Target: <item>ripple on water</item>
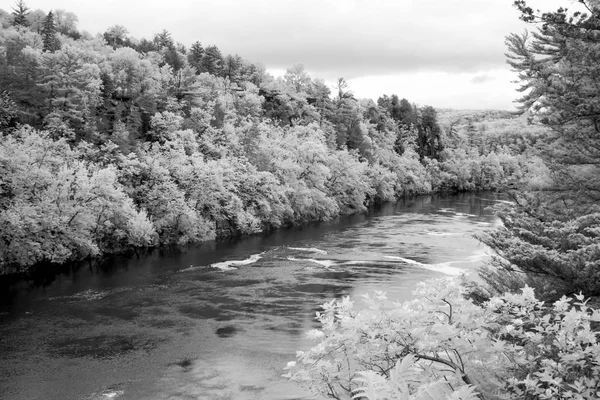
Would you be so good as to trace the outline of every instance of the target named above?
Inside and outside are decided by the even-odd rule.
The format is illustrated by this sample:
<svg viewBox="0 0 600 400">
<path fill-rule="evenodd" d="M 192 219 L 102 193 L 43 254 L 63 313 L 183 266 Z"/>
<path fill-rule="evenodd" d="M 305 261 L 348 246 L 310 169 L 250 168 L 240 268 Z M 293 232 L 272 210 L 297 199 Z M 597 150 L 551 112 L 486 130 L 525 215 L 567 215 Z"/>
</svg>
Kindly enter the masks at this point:
<svg viewBox="0 0 600 400">
<path fill-rule="evenodd" d="M 127 321 L 131 321 L 135 319 L 140 316 L 140 312 L 132 307 L 121 307 L 109 306 L 105 306 L 97 307 L 95 310 L 96 313 L 108 317 L 121 319 Z"/>
<path fill-rule="evenodd" d="M 99 335 L 84 337 L 70 337 L 55 340 L 49 343 L 48 352 L 54 355 L 70 358 L 79 358 L 86 357 L 104 359 L 118 357 L 134 351 L 149 351 L 156 347 L 157 343 L 161 341 L 153 339 L 135 336 L 101 334 Z"/>
<path fill-rule="evenodd" d="M 303 252 L 307 252 L 319 254 L 324 255 L 328 254 L 327 253 L 327 251 L 314 247 L 303 248 L 299 247 L 288 247 L 289 250 L 291 250 Z"/>
<path fill-rule="evenodd" d="M 213 319 L 222 316 L 223 312 L 221 309 L 209 305 L 193 304 L 186 304 L 178 307 L 178 311 L 183 314 L 187 316 L 192 318 L 203 319 Z"/>
</svg>

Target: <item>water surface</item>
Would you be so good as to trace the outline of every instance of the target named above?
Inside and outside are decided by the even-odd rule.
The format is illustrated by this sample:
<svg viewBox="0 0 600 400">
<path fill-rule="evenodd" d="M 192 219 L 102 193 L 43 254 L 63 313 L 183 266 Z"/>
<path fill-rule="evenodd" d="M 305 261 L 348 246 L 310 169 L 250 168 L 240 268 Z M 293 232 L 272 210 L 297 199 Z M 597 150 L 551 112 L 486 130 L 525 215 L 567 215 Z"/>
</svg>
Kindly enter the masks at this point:
<svg viewBox="0 0 600 400">
<path fill-rule="evenodd" d="M 85 268 L 35 281 L 22 281 L 2 286 L 0 313 L 0 399 L 23 400 L 41 399 L 82 400 L 109 399 L 311 399 L 311 395 L 280 377 L 287 362 L 294 359 L 295 351 L 311 346 L 304 333 L 317 326 L 314 317 L 319 305 L 333 297 L 355 296 L 375 290 L 386 290 L 390 298 L 409 299 L 415 283 L 433 277 L 473 271 L 489 257 L 485 247 L 471 236 L 499 223 L 486 208 L 505 198 L 495 194 L 465 194 L 457 196 L 428 196 L 387 205 L 374 212 L 238 240 L 201 245 L 177 254 L 154 254 L 137 259 L 116 259 L 101 268 Z"/>
</svg>

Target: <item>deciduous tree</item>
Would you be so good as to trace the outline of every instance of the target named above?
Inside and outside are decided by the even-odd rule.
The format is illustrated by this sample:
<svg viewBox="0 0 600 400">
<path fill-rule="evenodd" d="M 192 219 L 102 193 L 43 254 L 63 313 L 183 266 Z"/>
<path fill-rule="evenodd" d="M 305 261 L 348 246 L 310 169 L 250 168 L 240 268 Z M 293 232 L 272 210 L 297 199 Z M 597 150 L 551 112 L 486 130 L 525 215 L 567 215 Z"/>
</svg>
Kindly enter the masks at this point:
<svg viewBox="0 0 600 400">
<path fill-rule="evenodd" d="M 104 32 L 103 36 L 110 46 L 111 46 L 115 49 L 124 45 L 126 41 L 129 32 L 124 26 L 120 25 L 113 25 Z"/>
<path fill-rule="evenodd" d="M 309 75 L 306 71 L 303 64 L 297 64 L 287 69 L 283 79 L 297 92 L 306 92 L 309 88 L 311 83 L 311 79 Z"/>
</svg>

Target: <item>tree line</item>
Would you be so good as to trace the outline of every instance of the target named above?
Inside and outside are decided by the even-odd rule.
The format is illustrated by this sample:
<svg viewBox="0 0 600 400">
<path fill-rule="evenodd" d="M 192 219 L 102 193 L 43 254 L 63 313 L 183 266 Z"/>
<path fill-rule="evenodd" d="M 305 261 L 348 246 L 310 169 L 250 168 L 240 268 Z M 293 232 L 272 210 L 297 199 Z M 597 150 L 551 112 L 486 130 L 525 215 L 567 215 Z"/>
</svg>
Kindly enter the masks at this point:
<svg viewBox="0 0 600 400">
<path fill-rule="evenodd" d="M 459 118 L 447 125 L 440 124 L 438 110 L 430 106 L 419 106 L 396 95 L 383 95 L 376 101 L 356 98 L 342 77 L 333 86 L 310 76 L 302 65 L 291 66 L 283 77 L 272 77 L 262 66 L 235 55 L 223 55 L 215 45 L 204 46 L 197 40 L 188 49 L 164 29 L 151 39 L 132 39 L 124 26 L 113 26 L 95 36 L 77 29 L 77 16 L 63 10 L 31 10 L 20 0 L 10 12 L 0 10 L 0 133 L 0 271 L 23 271 L 35 265 L 73 261 L 134 249 L 168 245 L 181 245 L 226 236 L 255 233 L 308 221 L 330 219 L 404 196 L 443 191 L 499 189 L 537 175 L 540 166 L 531 155 L 531 144 L 523 140 L 523 131 L 532 131 L 525 120 L 509 115 L 491 116 L 488 122 L 506 121 L 506 134 Z"/>
</svg>

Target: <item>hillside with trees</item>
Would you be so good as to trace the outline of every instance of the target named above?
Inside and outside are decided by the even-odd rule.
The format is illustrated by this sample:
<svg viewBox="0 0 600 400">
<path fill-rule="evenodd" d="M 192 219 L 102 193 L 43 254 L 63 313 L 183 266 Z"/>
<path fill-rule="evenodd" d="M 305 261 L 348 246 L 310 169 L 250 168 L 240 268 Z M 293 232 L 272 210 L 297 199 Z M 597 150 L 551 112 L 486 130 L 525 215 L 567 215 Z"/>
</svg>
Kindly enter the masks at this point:
<svg viewBox="0 0 600 400">
<path fill-rule="evenodd" d="M 188 49 L 164 29 L 149 39 L 129 37 L 127 27 L 115 25 L 96 35 L 77 30 L 77 16 L 65 10 L 31 10 L 21 0 L 10 10 L 0 12 L 0 202 L 0 272 L 26 271 L 30 266 L 90 259 L 101 255 L 169 245 L 183 245 L 221 237 L 258 233 L 281 227 L 363 211 L 372 206 L 407 196 L 443 191 L 489 190 L 509 187 L 536 176 L 539 166 L 532 147 L 542 131 L 531 128 L 526 135 L 519 134 L 526 121 L 505 113 L 491 112 L 479 118 L 449 117 L 430 106 L 419 106 L 396 95 L 383 95 L 376 101 L 356 98 L 342 77 L 333 87 L 307 73 L 302 65 L 291 66 L 283 77 L 272 77 L 263 66 L 236 55 L 223 55 L 217 46 L 195 41 Z"/>
<path fill-rule="evenodd" d="M 308 336 L 318 343 L 311 350 L 298 352 L 296 361 L 289 362 L 286 377 L 320 394 L 337 399 L 451 399 L 455 400 L 518 399 L 598 399 L 600 392 L 600 354 L 598 297 L 600 293 L 600 212 L 599 208 L 600 108 L 598 91 L 600 75 L 600 2 L 579 0 L 585 11 L 570 12 L 565 7 L 552 12 L 533 11 L 524 0 L 517 0 L 515 5 L 524 21 L 539 25 L 530 33 L 510 35 L 507 39 L 509 65 L 518 71 L 524 96 L 520 99 L 524 120 L 538 121 L 544 129 L 527 125 L 516 128 L 514 122 L 494 113 L 442 110 L 441 126 L 447 126 L 448 137 L 453 132 L 480 150 L 497 151 L 499 144 L 513 151 L 531 152 L 537 156 L 538 172 L 534 178 L 523 180 L 512 194 L 515 203 L 502 205 L 497 209 L 502 225 L 481 238 L 496 254 L 480 275 L 485 284 L 447 279 L 439 279 L 420 284 L 414 292 L 414 300 L 402 303 L 393 302 L 382 292 L 364 296 L 362 309 L 347 297 L 323 304 L 317 315 L 322 329 L 310 331 Z"/>
<path fill-rule="evenodd" d="M 196 41 L 188 48 L 161 29 L 151 38 L 134 38 L 119 24 L 94 35 L 77 29 L 77 16 L 65 10 L 30 10 L 23 0 L 0 14 L 0 273 L 24 272 L 40 267 L 165 246 L 181 246 L 224 237 L 253 234 L 312 221 L 325 221 L 407 196 L 447 191 L 507 190 L 515 201 L 496 208 L 502 224 L 480 239 L 496 253 L 489 265 L 480 271 L 478 281 L 439 279 L 417 284 L 412 301 L 392 302 L 383 291 L 363 296 L 360 307 L 347 296 L 326 302 L 316 314 L 321 327 L 308 333 L 317 344 L 288 363 L 286 377 L 323 396 L 336 399 L 476 400 L 509 399 L 597 399 L 600 395 L 600 313 L 596 303 L 600 294 L 600 1 L 579 0 L 582 11 L 536 11 L 523 0 L 513 1 L 523 20 L 534 25 L 534 31 L 507 37 L 508 63 L 518 72 L 523 96 L 519 115 L 497 110 L 451 110 L 416 104 L 395 94 L 383 94 L 376 100 L 356 98 L 344 77 L 332 85 L 309 75 L 301 64 L 291 66 L 281 78 L 268 74 L 263 66 L 236 55 L 224 55 L 216 45 Z"/>
</svg>

